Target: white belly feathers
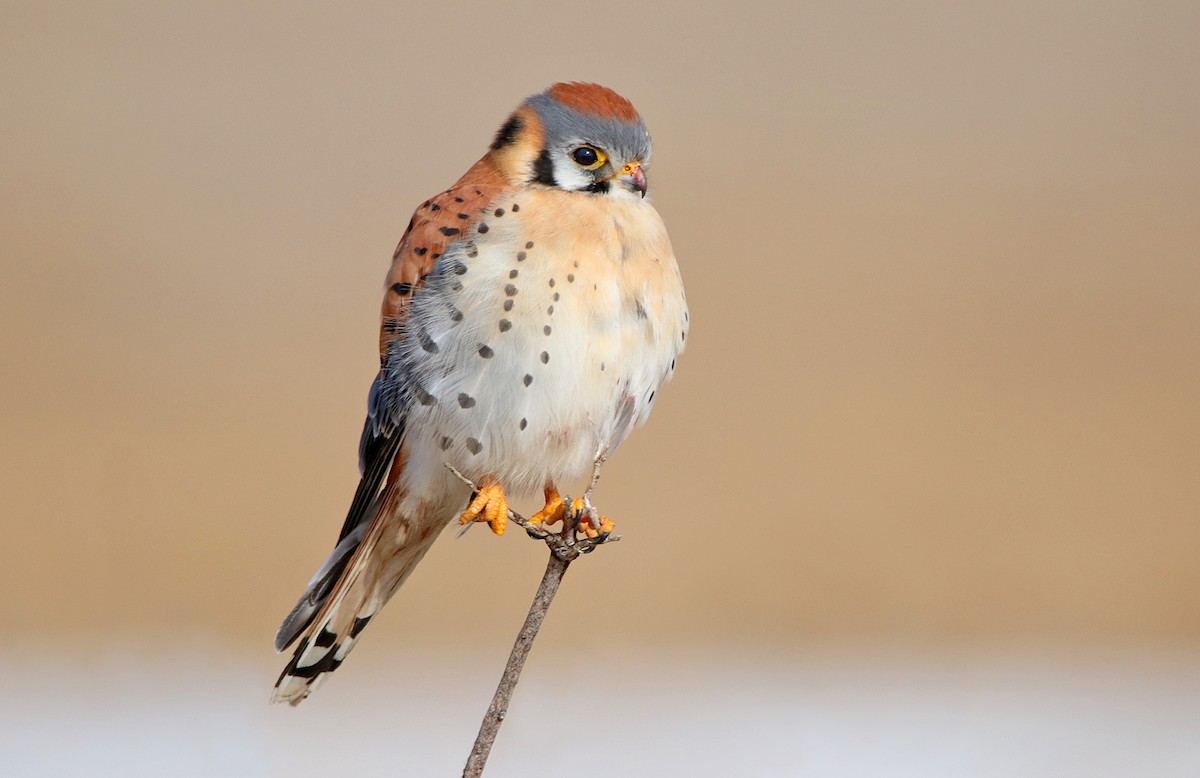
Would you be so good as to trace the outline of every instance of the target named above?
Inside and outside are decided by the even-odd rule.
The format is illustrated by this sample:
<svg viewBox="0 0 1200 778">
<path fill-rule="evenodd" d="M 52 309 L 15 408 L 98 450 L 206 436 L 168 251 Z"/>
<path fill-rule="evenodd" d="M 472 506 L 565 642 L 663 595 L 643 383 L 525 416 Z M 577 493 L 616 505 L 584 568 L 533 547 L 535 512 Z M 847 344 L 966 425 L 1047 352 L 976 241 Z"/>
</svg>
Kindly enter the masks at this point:
<svg viewBox="0 0 1200 778">
<path fill-rule="evenodd" d="M 410 398 L 406 437 L 410 463 L 447 461 L 477 483 L 492 476 L 513 493 L 524 493 L 588 471 L 597 455 L 610 452 L 638 424 L 647 419 L 659 386 L 669 377 L 686 338 L 687 313 L 677 266 L 658 215 L 648 203 L 597 202 L 593 228 L 598 238 L 583 245 L 568 244 L 560 227 L 539 214 L 539 193 L 530 193 L 496 211 L 468 241 L 452 245 L 413 300 L 402 350 L 405 389 Z M 652 235 L 650 245 L 631 245 L 626 234 Z M 415 467 L 409 488 L 434 475 Z"/>
</svg>

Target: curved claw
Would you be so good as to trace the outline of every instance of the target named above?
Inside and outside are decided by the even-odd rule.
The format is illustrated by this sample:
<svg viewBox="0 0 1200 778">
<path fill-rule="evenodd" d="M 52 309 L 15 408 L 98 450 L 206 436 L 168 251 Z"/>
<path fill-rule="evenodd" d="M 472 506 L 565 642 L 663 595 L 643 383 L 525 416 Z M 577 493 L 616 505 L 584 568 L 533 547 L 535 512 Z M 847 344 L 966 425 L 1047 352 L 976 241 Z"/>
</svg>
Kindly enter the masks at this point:
<svg viewBox="0 0 1200 778">
<path fill-rule="evenodd" d="M 551 534 L 544 530 L 540 529 L 536 526 L 531 525 L 526 527 L 524 527 L 529 537 L 535 540 L 544 540 Z"/>
</svg>

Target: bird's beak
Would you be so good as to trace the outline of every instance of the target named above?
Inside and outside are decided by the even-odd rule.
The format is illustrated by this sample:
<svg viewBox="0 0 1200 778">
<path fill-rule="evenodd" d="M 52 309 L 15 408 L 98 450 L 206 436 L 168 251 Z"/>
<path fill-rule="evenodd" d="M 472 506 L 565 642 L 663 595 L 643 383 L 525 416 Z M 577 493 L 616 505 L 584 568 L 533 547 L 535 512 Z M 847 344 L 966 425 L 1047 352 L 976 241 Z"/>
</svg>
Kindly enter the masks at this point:
<svg viewBox="0 0 1200 778">
<path fill-rule="evenodd" d="M 648 189 L 647 179 L 641 163 L 642 162 L 634 161 L 625 164 L 620 171 L 617 176 L 618 181 L 635 189 L 644 198 Z"/>
</svg>

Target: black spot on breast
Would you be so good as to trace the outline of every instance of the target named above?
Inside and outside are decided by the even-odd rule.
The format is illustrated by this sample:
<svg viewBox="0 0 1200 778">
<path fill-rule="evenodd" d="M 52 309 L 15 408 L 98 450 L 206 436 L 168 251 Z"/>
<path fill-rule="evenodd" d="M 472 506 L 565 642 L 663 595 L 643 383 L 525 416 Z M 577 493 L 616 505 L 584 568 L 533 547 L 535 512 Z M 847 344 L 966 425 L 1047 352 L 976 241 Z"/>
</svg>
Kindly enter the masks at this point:
<svg viewBox="0 0 1200 778">
<path fill-rule="evenodd" d="M 444 451 L 450 448 L 453 444 L 453 440 L 448 437 L 443 437 L 441 441 L 441 449 Z"/>
<path fill-rule="evenodd" d="M 489 226 L 485 223 L 480 223 L 477 230 L 481 234 L 489 232 Z"/>
<path fill-rule="evenodd" d="M 512 325 L 511 321 L 502 318 L 499 322 L 499 332 L 505 332 L 511 329 Z"/>
<path fill-rule="evenodd" d="M 457 400 L 459 405 L 464 409 L 468 409 L 474 407 L 476 404 L 476 399 L 465 393 L 459 393 Z"/>
<path fill-rule="evenodd" d="M 436 354 L 439 350 L 437 343 L 433 341 L 433 340 L 426 331 L 420 330 L 418 333 L 418 338 L 422 349 L 431 354 Z"/>
<path fill-rule="evenodd" d="M 504 289 L 506 296 L 510 297 L 514 296 L 518 293 L 518 289 L 515 285 L 511 284 L 507 284 Z"/>
<path fill-rule="evenodd" d="M 644 320 L 649 318 L 646 310 L 641 300 L 640 299 L 635 302 L 635 312 L 637 317 Z"/>
<path fill-rule="evenodd" d="M 544 351 L 540 353 L 540 359 L 543 364 L 547 364 L 549 360 L 550 356 L 549 356 L 548 352 Z"/>
<path fill-rule="evenodd" d="M 438 203 L 433 203 L 430 207 L 431 212 L 432 211 L 437 211 L 441 210 L 441 205 L 437 204 Z"/>
<path fill-rule="evenodd" d="M 523 378 L 523 384 L 527 387 L 531 385 L 533 378 L 531 374 L 526 374 Z"/>
<path fill-rule="evenodd" d="M 478 352 L 481 357 L 486 359 L 490 359 L 494 356 L 494 352 L 492 348 L 485 344 L 484 344 L 479 347 Z"/>
<path fill-rule="evenodd" d="M 519 271 L 515 268 L 510 271 L 509 276 L 510 279 L 514 279 L 518 277 L 519 273 Z"/>
<path fill-rule="evenodd" d="M 442 255 L 441 253 L 435 252 L 431 254 L 431 258 L 435 260 L 441 257 Z"/>
<path fill-rule="evenodd" d="M 547 315 L 553 315 L 555 308 L 554 304 L 547 307 Z"/>
<path fill-rule="evenodd" d="M 452 306 L 450 308 L 450 317 L 452 321 L 457 322 L 461 322 L 464 317 L 462 311 Z"/>
<path fill-rule="evenodd" d="M 517 255 L 517 261 L 524 261 L 527 257 L 526 251 L 519 251 Z"/>
<path fill-rule="evenodd" d="M 421 405 L 426 406 L 431 406 L 436 404 L 436 399 L 431 395 L 422 387 L 418 384 L 413 384 L 413 394 Z"/>
<path fill-rule="evenodd" d="M 455 227 L 442 226 L 439 231 L 444 235 L 449 236 L 458 235 L 461 231 L 459 228 Z"/>
<path fill-rule="evenodd" d="M 554 302 L 555 302 L 559 301 L 561 295 L 557 292 L 555 292 L 552 298 Z"/>
<path fill-rule="evenodd" d="M 503 208 L 499 208 L 494 211 L 494 216 L 498 218 L 503 216 L 505 212 Z"/>
<path fill-rule="evenodd" d="M 473 246 L 465 255 L 469 258 L 474 258 L 478 257 L 478 249 Z"/>
<path fill-rule="evenodd" d="M 465 274 L 468 270 L 467 266 L 464 263 L 456 261 L 451 267 L 451 271 L 455 274 L 460 276 Z"/>
<path fill-rule="evenodd" d="M 519 212 L 520 208 L 519 204 L 514 203 L 511 208 L 511 209 L 514 213 Z"/>
<path fill-rule="evenodd" d="M 464 220 L 468 219 L 469 215 L 465 213 L 457 213 L 457 218 Z"/>
<path fill-rule="evenodd" d="M 600 372 L 604 372 L 606 368 L 606 364 L 603 362 L 601 362 L 600 367 Z"/>
<path fill-rule="evenodd" d="M 543 329 L 544 335 L 549 336 L 551 335 L 552 331 L 552 329 L 550 325 L 546 325 Z"/>
<path fill-rule="evenodd" d="M 428 247 L 413 247 L 413 253 L 419 256 L 424 256 L 428 251 Z"/>
<path fill-rule="evenodd" d="M 528 423 L 526 418 L 521 418 L 519 425 L 519 429 L 523 431 L 526 429 Z"/>
<path fill-rule="evenodd" d="M 464 288 L 462 282 L 455 281 L 448 287 L 454 292 L 461 292 Z"/>
<path fill-rule="evenodd" d="M 403 296 L 409 295 L 412 291 L 412 284 L 407 282 L 397 282 L 392 285 L 391 290 L 397 294 Z"/>
<path fill-rule="evenodd" d="M 514 301 L 510 299 L 504 301 L 503 308 L 504 311 L 507 312 L 512 310 L 514 303 Z"/>
<path fill-rule="evenodd" d="M 552 277 L 549 281 L 549 285 L 552 289 L 556 284 L 556 280 Z"/>
<path fill-rule="evenodd" d="M 453 200 L 457 203 L 463 203 L 464 199 L 460 196 L 456 196 Z"/>
<path fill-rule="evenodd" d="M 515 143 L 523 127 L 523 121 L 519 115 L 513 114 L 501 127 L 497 133 L 490 148 L 494 150 L 500 149 Z"/>
<path fill-rule="evenodd" d="M 527 249 L 531 249 L 535 246 L 533 241 L 530 241 L 526 242 L 525 247 Z"/>
<path fill-rule="evenodd" d="M 479 441 L 473 438 L 466 438 L 465 444 L 468 450 L 474 455 L 478 455 L 481 451 L 483 447 Z"/>
<path fill-rule="evenodd" d="M 574 273 L 570 273 L 567 275 L 567 279 L 569 283 L 573 283 L 575 279 Z"/>
</svg>

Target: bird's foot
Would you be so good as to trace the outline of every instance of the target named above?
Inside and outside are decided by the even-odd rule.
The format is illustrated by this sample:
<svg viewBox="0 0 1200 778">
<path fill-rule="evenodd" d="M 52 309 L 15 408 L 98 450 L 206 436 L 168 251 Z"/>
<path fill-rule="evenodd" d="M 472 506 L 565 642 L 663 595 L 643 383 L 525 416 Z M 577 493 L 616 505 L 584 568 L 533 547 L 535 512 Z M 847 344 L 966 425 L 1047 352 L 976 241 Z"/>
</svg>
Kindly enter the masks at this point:
<svg viewBox="0 0 1200 778">
<path fill-rule="evenodd" d="M 545 507 L 529 518 L 529 523 L 538 527 L 559 522 L 565 517 L 567 508 L 566 502 L 556 489 L 552 487 L 548 487 L 544 490 L 546 503 Z"/>
<path fill-rule="evenodd" d="M 598 543 L 603 543 L 609 538 L 615 526 L 613 521 L 609 517 L 601 515 L 591 504 L 589 498 L 585 496 L 584 499 L 573 500 L 573 507 L 579 518 L 577 527 L 589 539 L 594 540 Z"/>
<path fill-rule="evenodd" d="M 545 489 L 546 506 L 529 519 L 529 523 L 539 528 L 563 521 L 569 516 L 574 519 L 577 530 L 590 539 L 599 539 L 602 543 L 614 529 L 614 522 L 607 517 L 599 515 L 587 497 L 580 499 L 563 498 L 555 488 Z"/>
<path fill-rule="evenodd" d="M 503 535 L 508 519 L 508 506 L 506 494 L 502 486 L 494 482 L 487 482 L 480 486 L 468 506 L 459 519 L 460 525 L 466 525 L 472 522 L 487 522 L 493 532 L 497 535 Z"/>
</svg>

